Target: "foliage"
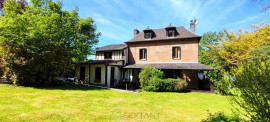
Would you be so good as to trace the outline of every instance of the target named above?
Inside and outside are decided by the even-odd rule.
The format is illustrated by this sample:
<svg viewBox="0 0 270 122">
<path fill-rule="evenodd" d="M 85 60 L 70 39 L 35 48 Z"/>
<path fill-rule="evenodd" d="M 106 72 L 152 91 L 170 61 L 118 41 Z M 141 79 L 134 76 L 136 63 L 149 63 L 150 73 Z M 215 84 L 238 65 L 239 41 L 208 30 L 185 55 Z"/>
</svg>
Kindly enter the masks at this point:
<svg viewBox="0 0 270 122">
<path fill-rule="evenodd" d="M 181 92 L 182 92 L 186 91 L 188 84 L 186 81 L 182 80 L 183 81 L 177 82 L 174 86 L 174 91 Z M 180 80 L 178 79 L 172 79 L 175 80 Z"/>
<path fill-rule="evenodd" d="M 166 79 L 162 79 L 164 78 L 164 74 L 162 71 L 155 68 L 150 68 L 149 66 L 144 68 L 143 68 L 140 74 L 139 73 L 140 82 L 142 90 L 148 91 L 159 92 L 171 92 L 176 91 L 178 92 L 185 91 L 187 87 L 187 82 L 181 79 L 172 79 L 170 78 Z"/>
<path fill-rule="evenodd" d="M 255 3 L 256 3 L 257 6 L 259 6 L 259 10 L 262 12 L 267 12 L 269 10 L 270 6 L 270 0 L 250 0 L 253 1 Z"/>
<path fill-rule="evenodd" d="M 262 24 L 263 25 L 253 25 L 251 30 L 241 30 L 237 33 L 229 32 L 225 29 L 221 32 L 217 33 L 215 32 L 211 33 L 211 32 L 204 34 L 200 42 L 199 58 L 199 62 L 206 65 L 216 68 L 216 70 L 204 71 L 204 73 L 211 82 L 213 82 L 217 90 L 222 94 L 226 93 L 226 94 L 231 92 L 228 89 L 228 84 L 223 80 L 222 80 L 224 76 L 226 71 L 230 70 L 232 67 L 236 67 L 240 64 L 246 62 L 249 58 L 254 59 L 260 52 L 260 55 L 264 55 L 265 57 L 269 57 L 267 51 L 269 49 L 266 44 L 270 42 L 270 25 L 266 25 Z M 263 50 L 259 48 L 264 45 L 266 45 Z M 253 50 L 257 48 L 254 52 Z"/>
<path fill-rule="evenodd" d="M 248 58 L 248 62 L 251 62 L 255 60 L 265 61 L 270 60 L 270 43 L 269 43 L 265 44 L 266 45 L 256 47 L 256 49 L 252 50 L 249 55 Z"/>
<path fill-rule="evenodd" d="M 226 115 L 222 112 L 218 112 L 214 114 L 209 113 L 207 119 L 201 121 L 204 122 L 240 122 L 240 118 L 238 116 L 234 115 L 229 115 L 231 116 Z"/>
<path fill-rule="evenodd" d="M 164 73 L 162 71 L 155 68 L 150 68 L 150 66 L 143 68 L 139 75 L 139 76 L 141 87 L 143 90 L 145 86 L 149 84 L 148 83 L 150 80 L 150 78 L 164 78 Z"/>
<path fill-rule="evenodd" d="M 26 9 L 25 5 L 26 6 L 28 4 L 26 0 L 15 0 L 17 1 L 13 0 L 12 2 L 16 2 L 16 5 L 17 3 L 19 10 L 18 8 L 19 11 L 18 12 L 22 14 L 21 10 L 25 11 Z M 3 9 L 4 7 L 4 2 L 6 1 L 11 2 L 7 0 L 0 0 L 0 15 L 4 15 Z"/>
<path fill-rule="evenodd" d="M 97 39 L 100 34 L 95 32 L 96 28 L 92 18 L 81 19 L 78 15 L 78 9 L 71 11 L 62 10 L 62 2 L 54 2 L 51 0 L 31 0 L 30 6 L 25 5 L 26 11 L 20 11 L 20 8 L 14 0 L 7 0 L 4 4 L 3 10 L 5 15 L 0 18 L 0 35 L 1 43 L 0 41 L 1 53 L 1 64 L 4 68 L 5 74 L 9 80 L 18 85 L 36 85 L 49 84 L 54 82 L 56 77 L 63 77 L 68 75 L 73 68 L 73 64 L 86 59 L 88 55 L 93 53 L 93 47 L 97 44 L 98 40 Z"/>
<path fill-rule="evenodd" d="M 187 85 L 188 85 L 186 81 L 181 79 L 173 79 L 169 78 L 167 79 L 163 79 L 155 77 L 154 78 L 150 78 L 150 80 L 147 85 L 145 85 L 144 89 L 145 91 L 160 92 L 182 92 L 186 91 Z"/>
<path fill-rule="evenodd" d="M 270 121 L 270 67 L 270 63 L 268 59 L 268 61 L 264 61 L 254 60 L 254 61 L 244 64 L 241 65 L 237 68 L 232 69 L 230 73 L 231 77 L 227 77 L 226 80 L 233 85 L 231 86 L 237 90 L 231 98 L 231 101 L 236 104 L 240 106 L 239 111 L 251 119 L 251 121 Z"/>
<path fill-rule="evenodd" d="M 224 29 L 225 36 L 221 43 L 219 47 L 220 48 L 218 52 L 221 59 L 225 60 L 227 66 L 231 67 L 232 66 L 237 66 L 242 63 L 246 61 L 251 51 L 258 47 L 270 42 L 270 25 L 260 25 L 258 26 L 256 25 L 252 26 L 251 30 L 239 30 L 239 33 L 228 32 L 228 31 Z"/>
<path fill-rule="evenodd" d="M 199 44 L 199 47 L 200 49 L 198 53 L 199 55 L 199 62 L 201 63 L 212 67 L 216 69 L 214 70 L 212 70 L 204 71 L 204 75 L 212 82 L 213 82 L 215 86 L 221 94 L 226 93 L 223 91 L 227 91 L 227 88 L 223 80 L 222 80 L 224 76 L 225 67 L 223 66 L 224 62 L 219 56 L 218 52 L 219 50 L 218 45 L 223 41 L 221 41 L 224 36 L 224 33 L 220 32 L 221 33 L 212 32 L 208 32 L 203 35 Z"/>
</svg>

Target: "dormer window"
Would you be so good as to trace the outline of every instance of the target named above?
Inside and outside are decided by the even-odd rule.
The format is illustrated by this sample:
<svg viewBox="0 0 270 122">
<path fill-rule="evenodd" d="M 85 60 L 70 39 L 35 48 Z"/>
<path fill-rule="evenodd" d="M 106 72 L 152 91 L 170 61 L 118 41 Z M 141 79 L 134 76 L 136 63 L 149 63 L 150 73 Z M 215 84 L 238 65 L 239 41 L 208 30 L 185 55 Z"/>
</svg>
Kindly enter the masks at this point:
<svg viewBox="0 0 270 122">
<path fill-rule="evenodd" d="M 149 39 L 153 38 L 153 33 L 152 29 L 149 28 L 149 25 L 147 28 L 143 30 L 144 32 L 144 37 L 145 39 Z"/>
<path fill-rule="evenodd" d="M 150 39 L 151 37 L 151 33 L 149 32 L 145 32 L 145 39 Z"/>
<path fill-rule="evenodd" d="M 169 37 L 174 37 L 176 32 L 174 31 L 176 31 L 176 27 L 174 27 L 174 26 L 170 24 L 170 25 L 165 28 L 166 30 L 166 36 Z"/>
<path fill-rule="evenodd" d="M 168 34 L 167 37 L 173 37 L 173 32 L 174 34 L 173 30 L 168 30 Z"/>
</svg>

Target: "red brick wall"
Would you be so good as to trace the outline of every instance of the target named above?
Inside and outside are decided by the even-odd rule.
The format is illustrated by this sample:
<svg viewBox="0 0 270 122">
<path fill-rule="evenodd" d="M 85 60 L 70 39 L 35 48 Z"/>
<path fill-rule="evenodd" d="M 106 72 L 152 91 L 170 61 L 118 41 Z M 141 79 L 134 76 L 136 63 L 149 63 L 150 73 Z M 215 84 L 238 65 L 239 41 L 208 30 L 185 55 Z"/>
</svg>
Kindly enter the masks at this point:
<svg viewBox="0 0 270 122">
<path fill-rule="evenodd" d="M 132 43 L 128 43 L 129 51 L 129 63 L 133 63 L 160 62 L 198 62 L 198 39 L 182 39 L 178 40 L 172 40 L 154 41 L 146 42 Z M 174 46 L 180 46 L 181 48 L 181 58 L 180 60 L 174 59 L 172 59 L 172 47 L 176 47 Z M 142 48 L 146 48 L 147 50 L 147 60 L 140 60 L 139 57 L 139 50 Z"/>
</svg>

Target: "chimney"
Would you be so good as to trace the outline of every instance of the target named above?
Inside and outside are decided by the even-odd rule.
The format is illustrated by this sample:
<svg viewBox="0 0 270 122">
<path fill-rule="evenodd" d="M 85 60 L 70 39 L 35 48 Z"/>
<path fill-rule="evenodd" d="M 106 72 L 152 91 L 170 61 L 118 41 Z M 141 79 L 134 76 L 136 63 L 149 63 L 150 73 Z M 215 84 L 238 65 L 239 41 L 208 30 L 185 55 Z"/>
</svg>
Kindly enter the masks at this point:
<svg viewBox="0 0 270 122">
<path fill-rule="evenodd" d="M 198 23 L 197 18 L 196 20 L 194 16 L 194 20 L 191 20 L 190 23 L 190 31 L 195 34 L 195 25 L 199 24 Z"/>
<path fill-rule="evenodd" d="M 134 29 L 134 37 L 138 34 L 141 32 L 137 29 Z"/>
</svg>

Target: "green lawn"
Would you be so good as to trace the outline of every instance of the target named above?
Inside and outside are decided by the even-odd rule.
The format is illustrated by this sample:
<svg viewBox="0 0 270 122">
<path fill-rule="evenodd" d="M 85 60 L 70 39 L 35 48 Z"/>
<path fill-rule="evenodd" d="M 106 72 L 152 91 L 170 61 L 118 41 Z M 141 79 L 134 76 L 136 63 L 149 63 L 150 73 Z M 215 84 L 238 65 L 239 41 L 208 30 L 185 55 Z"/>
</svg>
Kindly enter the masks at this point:
<svg viewBox="0 0 270 122">
<path fill-rule="evenodd" d="M 173 121 L 200 121 L 207 117 L 208 109 L 210 113 L 221 111 L 219 112 L 231 113 L 231 106 L 226 97 L 212 94 L 200 93 L 154 93 L 150 92 L 132 93 L 110 90 L 81 86 L 71 85 L 53 88 L 47 88 L 17 87 L 16 86 L 0 84 L 0 121 L 35 121 L 39 120 L 50 121 L 105 121 L 118 120 L 120 119 L 124 121 L 150 120 Z"/>
</svg>

